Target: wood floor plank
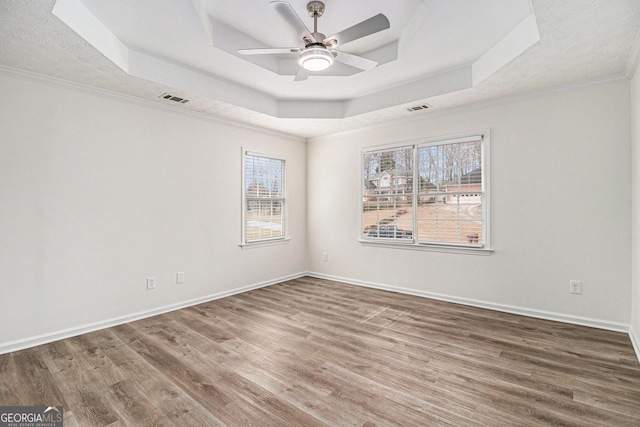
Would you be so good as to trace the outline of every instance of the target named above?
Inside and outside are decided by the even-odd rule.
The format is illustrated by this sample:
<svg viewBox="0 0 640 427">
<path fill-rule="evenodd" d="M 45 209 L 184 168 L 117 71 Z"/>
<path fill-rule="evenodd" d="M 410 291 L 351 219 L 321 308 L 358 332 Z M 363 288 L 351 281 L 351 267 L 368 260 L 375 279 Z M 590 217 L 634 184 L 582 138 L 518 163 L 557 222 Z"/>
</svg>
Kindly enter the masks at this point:
<svg viewBox="0 0 640 427">
<path fill-rule="evenodd" d="M 209 411 L 192 398 L 160 371 L 154 368 L 144 360 L 142 359 L 121 366 L 122 371 L 128 373 L 129 378 L 136 383 L 130 387 L 137 387 L 140 392 L 144 394 L 149 401 L 153 402 L 158 411 L 168 422 L 178 426 L 217 426 L 225 425 Z"/>
<path fill-rule="evenodd" d="M 101 381 L 108 385 L 117 383 L 126 379 L 125 375 L 121 372 L 116 364 L 108 357 L 103 353 L 101 349 L 94 344 L 92 340 L 92 334 L 87 334 L 76 337 L 68 342 L 75 353 L 83 356 L 86 361 L 94 368 L 94 374 L 100 377 Z"/>
<path fill-rule="evenodd" d="M 163 417 L 161 412 L 154 402 L 149 399 L 143 389 L 141 389 L 135 380 L 123 380 L 110 385 L 110 389 L 116 398 L 115 410 L 124 423 L 128 425 L 141 425 L 150 427 L 154 426 L 176 426 L 171 420 Z"/>
<path fill-rule="evenodd" d="M 105 391 L 108 390 L 108 386 L 99 375 L 95 373 L 92 365 L 77 350 L 77 346 L 73 342 L 77 337 L 62 341 L 63 346 L 66 347 L 66 351 L 56 347 L 56 351 L 48 356 L 52 359 L 47 365 L 56 365 L 59 370 L 54 374 L 55 382 L 67 401 L 65 408 L 74 412 L 75 419 L 82 425 L 109 425 L 119 421 L 108 395 Z M 43 354 L 47 354 L 47 346 L 43 346 Z"/>
<path fill-rule="evenodd" d="M 19 402 L 26 401 L 26 397 L 20 394 L 28 392 L 22 389 L 14 361 L 14 357 L 15 353 L 0 356 L 0 373 L 2 373 L 0 384 L 0 402 L 5 406 L 15 406 L 19 405 Z"/>
<path fill-rule="evenodd" d="M 547 321 L 309 277 L 305 277 L 23 351 L 0 355 L 0 405 L 61 404 L 65 409 L 65 426 L 247 426 L 539 426 L 548 425 L 587 426 L 640 426 L 640 366 L 627 334 Z"/>
<path fill-rule="evenodd" d="M 333 389 L 317 385 L 306 378 L 311 375 L 311 367 L 303 368 L 301 363 L 296 363 L 294 368 L 291 364 L 284 363 L 280 360 L 264 360 L 260 361 L 247 361 L 237 360 L 224 365 L 246 378 L 302 410 L 307 412 L 320 421 L 328 425 L 361 425 L 363 420 L 347 408 L 340 406 L 341 402 L 332 401 L 329 397 Z M 293 375 L 293 371 L 298 371 Z"/>
<path fill-rule="evenodd" d="M 27 382 L 31 385 L 27 388 L 21 387 L 19 388 L 24 393 L 21 400 L 33 402 L 37 405 L 56 406 L 66 406 L 66 401 L 63 395 L 58 388 L 54 377 L 47 368 L 43 358 L 41 357 L 39 348 L 32 348 L 12 354 L 16 369 L 16 375 L 20 383 Z"/>
</svg>

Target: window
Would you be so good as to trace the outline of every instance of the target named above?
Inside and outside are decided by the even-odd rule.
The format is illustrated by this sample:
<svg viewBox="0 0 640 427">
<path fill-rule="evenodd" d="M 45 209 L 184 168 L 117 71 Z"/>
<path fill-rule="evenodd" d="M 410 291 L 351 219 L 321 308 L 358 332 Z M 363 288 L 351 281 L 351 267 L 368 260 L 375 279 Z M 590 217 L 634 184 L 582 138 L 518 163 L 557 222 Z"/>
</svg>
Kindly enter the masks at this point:
<svg viewBox="0 0 640 427">
<path fill-rule="evenodd" d="M 243 244 L 247 244 L 282 239 L 286 237 L 285 160 L 270 156 L 245 151 L 244 156 L 243 214 Z"/>
<path fill-rule="evenodd" d="M 362 240 L 368 242 L 389 243 L 419 246 L 450 246 L 479 249 L 489 248 L 488 217 L 488 133 L 452 139 L 426 142 L 375 150 L 364 150 L 362 157 L 363 185 L 362 190 Z"/>
</svg>

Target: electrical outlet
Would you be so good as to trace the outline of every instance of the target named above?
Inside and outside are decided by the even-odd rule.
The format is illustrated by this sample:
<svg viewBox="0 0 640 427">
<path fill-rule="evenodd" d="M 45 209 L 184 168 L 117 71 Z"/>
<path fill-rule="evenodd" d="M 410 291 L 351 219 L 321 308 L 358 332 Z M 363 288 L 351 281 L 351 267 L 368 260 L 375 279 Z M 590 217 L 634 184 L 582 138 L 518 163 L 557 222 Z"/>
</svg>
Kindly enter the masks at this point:
<svg viewBox="0 0 640 427">
<path fill-rule="evenodd" d="M 324 252 L 323 255 L 323 261 L 325 261 L 325 262 L 329 260 L 328 252 Z"/>
<path fill-rule="evenodd" d="M 183 272 L 178 272 L 176 276 L 176 284 L 184 284 L 185 280 L 185 273 Z"/>
<path fill-rule="evenodd" d="M 573 294 L 581 294 L 581 288 L 582 284 L 581 281 L 575 280 L 570 280 L 570 293 Z"/>
<path fill-rule="evenodd" d="M 156 278 L 154 277 L 147 277 L 147 290 L 152 290 L 156 288 Z"/>
</svg>

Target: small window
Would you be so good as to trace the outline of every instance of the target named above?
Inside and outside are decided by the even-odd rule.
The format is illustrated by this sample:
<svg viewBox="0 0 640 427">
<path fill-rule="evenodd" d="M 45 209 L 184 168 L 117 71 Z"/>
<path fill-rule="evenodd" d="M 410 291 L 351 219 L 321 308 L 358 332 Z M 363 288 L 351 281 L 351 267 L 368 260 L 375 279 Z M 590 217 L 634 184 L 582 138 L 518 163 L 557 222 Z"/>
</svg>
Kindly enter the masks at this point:
<svg viewBox="0 0 640 427">
<path fill-rule="evenodd" d="M 243 234 L 242 238 L 243 244 L 255 243 L 281 239 L 285 239 L 287 226 L 286 221 L 287 215 L 285 177 L 286 163 L 284 159 L 257 153 L 245 152 L 244 157 L 243 213 Z"/>
<path fill-rule="evenodd" d="M 420 143 L 377 150 L 364 150 L 362 158 L 363 183 L 362 198 L 362 241 L 420 246 L 454 246 L 480 249 L 489 248 L 488 217 L 488 134 Z M 396 185 L 381 185 L 385 178 Z"/>
</svg>

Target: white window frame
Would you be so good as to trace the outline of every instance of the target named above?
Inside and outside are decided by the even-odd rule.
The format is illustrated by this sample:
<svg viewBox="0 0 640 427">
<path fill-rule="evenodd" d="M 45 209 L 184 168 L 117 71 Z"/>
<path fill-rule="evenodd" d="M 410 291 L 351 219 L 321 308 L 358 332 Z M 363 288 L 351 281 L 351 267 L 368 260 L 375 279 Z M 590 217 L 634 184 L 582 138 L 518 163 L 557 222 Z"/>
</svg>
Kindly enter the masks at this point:
<svg viewBox="0 0 640 427">
<path fill-rule="evenodd" d="M 268 246 L 287 243 L 290 239 L 288 229 L 289 216 L 288 213 L 288 196 L 287 173 L 288 163 L 286 158 L 282 156 L 253 151 L 243 148 L 241 161 L 242 167 L 242 205 L 241 210 L 242 214 L 241 231 L 241 240 L 240 247 L 245 248 Z M 260 199 L 263 200 L 277 200 L 282 202 L 282 236 L 267 237 L 256 239 L 248 239 L 246 227 L 247 221 L 247 204 L 248 198 L 246 188 L 246 162 L 247 156 L 251 156 L 280 161 L 284 162 L 282 181 L 282 197 L 276 197 L 269 199 Z"/>
<path fill-rule="evenodd" d="M 365 245 L 388 247 L 402 249 L 483 255 L 489 255 L 494 251 L 491 244 L 490 216 L 490 130 L 485 130 L 420 140 L 407 141 L 377 146 L 365 147 L 361 150 L 360 160 L 359 191 L 360 201 L 359 238 L 359 242 Z M 482 217 L 484 242 L 480 245 L 474 244 L 420 242 L 417 237 L 418 223 L 417 209 L 413 209 L 413 239 L 392 239 L 368 238 L 363 235 L 363 212 L 365 195 L 362 181 L 364 176 L 364 157 L 366 153 L 390 150 L 411 146 L 414 154 L 413 183 L 419 183 L 418 149 L 422 147 L 477 140 L 481 140 L 481 157 L 483 208 Z M 413 185 L 413 207 L 417 206 L 419 194 L 418 184 Z"/>
</svg>

